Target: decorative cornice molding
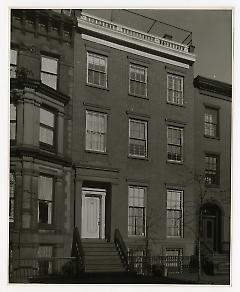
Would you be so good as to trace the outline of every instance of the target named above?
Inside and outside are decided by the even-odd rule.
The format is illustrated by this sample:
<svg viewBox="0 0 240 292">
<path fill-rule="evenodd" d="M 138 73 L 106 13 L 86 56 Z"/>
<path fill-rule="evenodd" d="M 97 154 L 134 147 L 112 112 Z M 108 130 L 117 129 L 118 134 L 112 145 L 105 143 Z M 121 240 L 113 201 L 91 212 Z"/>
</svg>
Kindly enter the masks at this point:
<svg viewBox="0 0 240 292">
<path fill-rule="evenodd" d="M 194 82 L 193 83 L 195 88 L 201 89 L 219 94 L 226 96 L 230 98 L 232 97 L 232 85 L 224 82 L 219 81 L 201 76 L 198 75 L 194 80 Z"/>
<path fill-rule="evenodd" d="M 63 102 L 61 103 L 66 104 L 69 102 L 70 98 L 70 97 L 48 86 L 44 84 L 39 80 L 29 78 L 23 79 L 15 78 L 11 78 L 10 83 L 11 90 L 14 89 L 19 89 L 30 88 L 35 90 L 36 91 L 46 95 L 53 98 L 58 101 Z"/>
</svg>

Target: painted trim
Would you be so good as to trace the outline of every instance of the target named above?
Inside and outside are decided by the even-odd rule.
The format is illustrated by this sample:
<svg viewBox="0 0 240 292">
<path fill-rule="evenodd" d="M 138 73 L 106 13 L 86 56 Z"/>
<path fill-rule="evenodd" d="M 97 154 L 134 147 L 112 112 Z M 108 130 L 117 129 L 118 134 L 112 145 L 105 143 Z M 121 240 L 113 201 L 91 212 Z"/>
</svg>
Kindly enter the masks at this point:
<svg viewBox="0 0 240 292">
<path fill-rule="evenodd" d="M 169 64 L 184 68 L 189 69 L 190 67 L 189 65 L 176 61 L 172 60 L 162 57 L 158 56 L 148 53 L 138 50 L 134 49 L 121 45 L 94 37 L 84 34 L 82 34 L 82 39 L 86 40 L 103 45 L 116 49 L 130 53 L 137 55 L 154 60 Z"/>
</svg>

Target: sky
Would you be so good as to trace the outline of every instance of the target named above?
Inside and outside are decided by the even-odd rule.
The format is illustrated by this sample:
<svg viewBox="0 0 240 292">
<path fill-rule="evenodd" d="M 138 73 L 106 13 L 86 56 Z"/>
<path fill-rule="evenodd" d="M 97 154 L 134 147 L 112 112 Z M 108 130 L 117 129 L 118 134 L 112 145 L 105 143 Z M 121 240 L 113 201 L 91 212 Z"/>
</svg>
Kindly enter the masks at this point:
<svg viewBox="0 0 240 292">
<path fill-rule="evenodd" d="M 197 59 L 194 65 L 194 76 L 200 75 L 228 83 L 232 83 L 232 12 L 230 9 L 222 10 L 187 10 L 175 9 L 171 10 L 157 9 L 144 9 L 136 10 L 131 10 L 143 15 L 184 29 L 192 32 L 192 40 L 195 47 L 195 52 L 197 56 Z M 101 9 L 89 9 L 83 11 L 109 20 L 111 19 L 115 22 L 129 26 L 147 32 L 153 22 L 145 18 L 132 14 L 125 10 Z M 152 28 L 150 33 L 162 36 L 167 29 L 167 26 L 156 23 Z M 182 36 L 181 40 L 183 40 L 187 34 L 177 33 L 178 29 L 172 29 L 173 34 L 177 37 Z"/>
</svg>

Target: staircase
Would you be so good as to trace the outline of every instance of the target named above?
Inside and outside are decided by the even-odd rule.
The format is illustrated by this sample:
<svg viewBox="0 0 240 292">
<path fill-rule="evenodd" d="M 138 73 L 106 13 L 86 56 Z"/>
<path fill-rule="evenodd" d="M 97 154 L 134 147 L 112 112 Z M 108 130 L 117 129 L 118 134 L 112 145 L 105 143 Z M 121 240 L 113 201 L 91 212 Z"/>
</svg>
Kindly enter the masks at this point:
<svg viewBox="0 0 240 292">
<path fill-rule="evenodd" d="M 230 273 L 230 264 L 229 255 L 227 254 L 213 253 L 215 254 L 207 255 L 206 257 L 206 261 L 205 259 L 206 265 L 210 264 L 212 266 L 211 271 L 214 274 L 221 274 L 226 275 Z"/>
<path fill-rule="evenodd" d="M 109 243 L 104 240 L 100 239 L 82 239 L 82 247 L 84 252 L 85 260 L 85 273 L 109 273 L 126 272 L 121 261 L 118 251 L 117 251 L 114 243 Z"/>
</svg>

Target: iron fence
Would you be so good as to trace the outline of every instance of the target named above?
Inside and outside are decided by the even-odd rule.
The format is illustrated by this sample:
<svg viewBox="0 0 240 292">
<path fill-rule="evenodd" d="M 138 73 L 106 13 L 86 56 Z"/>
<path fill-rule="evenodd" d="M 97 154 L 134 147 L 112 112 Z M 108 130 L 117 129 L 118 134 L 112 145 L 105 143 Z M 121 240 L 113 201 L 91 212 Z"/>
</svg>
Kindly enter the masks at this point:
<svg viewBox="0 0 240 292">
<path fill-rule="evenodd" d="M 76 275 L 79 269 L 79 263 L 75 257 L 66 257 L 62 258 L 53 257 L 49 258 L 36 258 L 16 259 L 11 261 L 9 267 L 9 282 L 27 282 L 35 278 L 47 277 L 55 275 L 55 276 L 60 275 L 72 275 L 70 276 Z"/>
<path fill-rule="evenodd" d="M 185 272 L 197 272 L 197 258 L 190 256 L 153 256 L 137 255 L 139 256 L 133 255 L 129 255 L 128 259 L 129 261 L 130 270 L 135 272 L 138 274 L 148 275 L 155 274 L 160 274 L 166 276 L 170 274 L 181 274 Z"/>
</svg>

